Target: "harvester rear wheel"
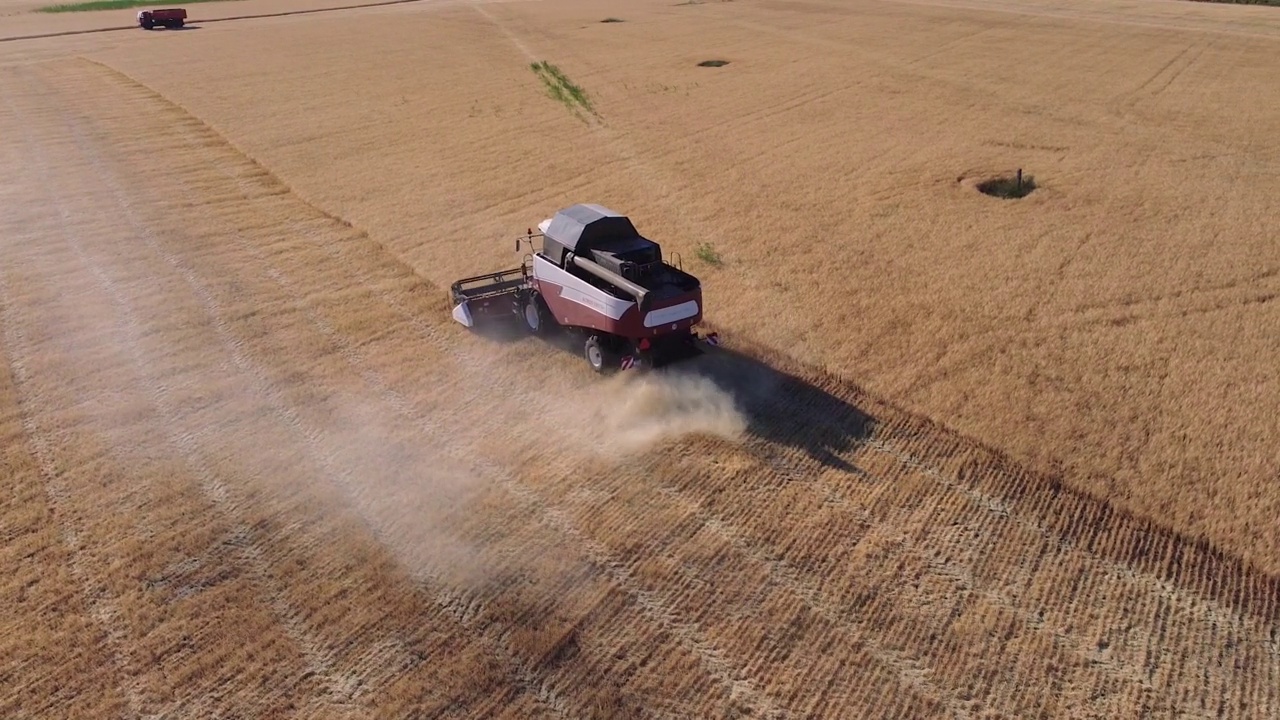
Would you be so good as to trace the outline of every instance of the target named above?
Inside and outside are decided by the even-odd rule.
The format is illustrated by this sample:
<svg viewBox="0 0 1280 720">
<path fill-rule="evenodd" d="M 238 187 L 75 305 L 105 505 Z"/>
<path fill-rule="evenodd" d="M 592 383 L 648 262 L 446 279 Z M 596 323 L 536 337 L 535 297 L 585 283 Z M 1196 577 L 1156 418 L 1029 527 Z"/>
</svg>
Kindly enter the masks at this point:
<svg viewBox="0 0 1280 720">
<path fill-rule="evenodd" d="M 607 349 L 598 336 L 592 335 L 586 339 L 584 346 L 584 354 L 588 362 L 594 371 L 602 374 L 617 365 L 617 359 L 614 354 Z"/>
</svg>

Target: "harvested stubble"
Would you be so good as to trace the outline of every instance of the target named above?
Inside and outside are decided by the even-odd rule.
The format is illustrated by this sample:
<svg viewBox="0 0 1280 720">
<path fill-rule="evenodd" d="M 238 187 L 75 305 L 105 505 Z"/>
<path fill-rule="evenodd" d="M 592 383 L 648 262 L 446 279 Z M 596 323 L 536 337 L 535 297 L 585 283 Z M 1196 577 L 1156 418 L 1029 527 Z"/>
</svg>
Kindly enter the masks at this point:
<svg viewBox="0 0 1280 720">
<path fill-rule="evenodd" d="M 1168 39 L 1080 12 L 1044 33 L 1012 16 L 897 5 L 890 21 L 845 5 L 739 3 L 682 8 L 630 6 L 604 52 L 575 41 L 565 20 L 600 15 L 590 3 L 403 11 L 361 49 L 361 25 L 335 19 L 214 27 L 160 50 L 129 43 L 77 60 L 0 67 L 0 162 L 4 166 L 0 314 L 0 426 L 12 490 L 3 497 L 7 614 L 0 714 L 344 715 L 593 716 L 847 715 L 881 717 L 1173 715 L 1200 707 L 1259 718 L 1280 710 L 1276 579 L 1238 560 L 1277 566 L 1265 479 L 1279 432 L 1265 423 L 1270 302 L 1245 303 L 1275 275 L 1240 281 L 1229 253 L 1275 262 L 1251 226 L 1211 247 L 1194 232 L 1265 212 L 1266 158 L 1248 149 L 1249 134 L 1275 131 L 1237 77 L 1213 73 L 1228 53 L 1266 70 L 1274 42 L 1186 31 L 1190 43 L 1163 57 Z M 609 381 L 596 398 L 580 359 L 528 342 L 494 346 L 450 326 L 439 288 L 455 277 L 511 263 L 507 238 L 563 203 L 600 197 L 689 259 L 704 242 L 726 257 L 705 271 L 712 319 L 741 347 L 747 335 L 793 352 L 712 358 L 684 370 L 689 388 Z M 599 120 L 585 126 L 548 99 L 528 65 L 544 54 L 591 95 Z M 1025 164 L 1043 185 L 1016 204 L 982 198 L 971 184 Z M 1009 450 L 1012 459 L 871 399 L 849 377 Z M 711 35 L 740 71 L 709 75 L 671 49 Z M 1179 96 L 1231 97 L 1240 115 L 1201 127 Z M 1249 380 L 1259 392 L 1250 410 L 1183 403 Z M 1192 23 L 1147 6 L 1107 11 L 1129 23 Z M 1065 485 L 1016 467 L 1026 459 L 1072 470 Z M 655 417 L 705 432 L 660 444 Z M 1204 181 L 1216 167 L 1252 179 L 1231 190 Z M 1172 165 L 1199 199 L 1151 180 Z M 1071 64 L 1030 82 L 1040 51 Z M 1232 313 L 1241 320 L 1234 350 L 1214 346 Z M 825 64 L 793 62 L 796 44 L 826 51 Z M 1205 451 L 1232 432 L 1245 455 Z M 656 75 L 693 92 L 650 92 Z M 412 72 L 387 72 L 388 43 Z M 839 205 L 805 195 L 816 177 Z M 1182 108 L 1181 125 L 1155 130 L 1162 114 Z M 794 366 L 793 358 L 823 361 L 830 373 Z M 1025 62 L 997 62 L 991 41 Z M 342 61 L 321 41 L 344 36 Z M 576 442 L 604 428 L 602 448 Z M 1217 358 L 1220 376 L 1190 371 Z M 1183 226 L 1163 217 L 1177 200 Z"/>
<path fill-rule="evenodd" d="M 899 5 L 891 18 L 835 4 L 714 5 L 636 17 L 599 45 L 577 41 L 575 19 L 587 5 L 538 3 L 401 13 L 398 23 L 378 26 L 378 43 L 352 44 L 351 62 L 332 63 L 326 40 L 340 23 L 237 29 L 235 42 L 262 44 L 285 85 L 264 78 L 259 54 L 228 55 L 212 66 L 201 58 L 227 40 L 208 39 L 156 52 L 128 49 L 102 55 L 226 132 L 304 195 L 367 229 L 434 284 L 513 262 L 506 239 L 560 206 L 587 197 L 607 199 L 688 260 L 709 242 L 734 271 L 707 275 L 711 318 L 861 384 L 1158 522 L 1203 537 L 1273 572 L 1280 572 L 1280 495 L 1263 489 L 1280 471 L 1280 391 L 1276 378 L 1280 253 L 1270 234 L 1275 154 L 1266 140 L 1280 131 L 1269 83 L 1280 18 L 1266 9 L 1186 5 L 1091 12 L 1030 8 L 1051 24 L 1033 24 L 1022 14 Z M 602 122 L 584 128 L 552 101 L 527 67 L 545 55 L 590 94 Z M 994 203 L 973 186 L 1019 167 L 1032 168 L 1040 189 L 1016 203 Z M 733 73 L 708 75 L 678 49 L 707 45 L 752 60 Z M 403 48 L 396 57 L 414 73 L 375 72 L 383 41 Z M 271 85 L 270 96 L 245 102 L 257 82 Z M 163 69 L 183 60 L 190 69 L 181 81 Z M 465 85 L 455 82 L 460 62 L 470 68 Z"/>
</svg>

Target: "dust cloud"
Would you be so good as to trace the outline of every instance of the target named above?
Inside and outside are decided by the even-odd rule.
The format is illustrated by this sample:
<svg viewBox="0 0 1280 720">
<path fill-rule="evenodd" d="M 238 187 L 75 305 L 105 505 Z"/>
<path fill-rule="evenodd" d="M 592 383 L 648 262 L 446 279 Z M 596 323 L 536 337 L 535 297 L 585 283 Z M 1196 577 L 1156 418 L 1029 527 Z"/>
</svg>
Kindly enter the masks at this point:
<svg viewBox="0 0 1280 720">
<path fill-rule="evenodd" d="M 342 391 L 313 396 L 305 413 L 303 442 L 312 470 L 287 473 L 294 482 L 304 478 L 335 504 L 330 511 L 354 514 L 406 572 L 419 581 L 480 589 L 513 572 L 547 574 L 556 565 L 563 574 L 574 564 L 551 548 L 541 549 L 542 561 L 489 555 L 493 537 L 471 537 L 466 528 L 475 514 L 491 516 L 495 509 L 485 499 L 522 472 L 519 457 L 534 460 L 543 473 L 573 472 L 580 463 L 613 465 L 672 441 L 697 435 L 736 439 L 747 430 L 748 420 L 733 392 L 695 369 L 582 377 L 555 365 L 529 369 L 520 376 L 500 373 L 500 358 L 467 357 L 468 373 L 448 374 L 449 382 L 427 370 L 418 380 L 435 387 L 436 409 L 424 412 L 399 405 L 402 400 L 355 381 Z M 259 446 L 244 455 L 263 457 Z"/>
<path fill-rule="evenodd" d="M 594 433 L 596 449 L 615 454 L 635 455 L 661 443 L 699 434 L 735 440 L 746 428 L 746 417 L 733 397 L 709 378 L 694 374 L 661 373 L 644 375 L 621 375 L 605 380 L 602 393 L 579 397 L 573 406 L 581 412 L 579 420 Z"/>
<path fill-rule="evenodd" d="M 561 431 L 570 430 L 579 438 L 578 446 L 590 448 L 595 457 L 613 456 L 620 458 L 646 452 L 662 443 L 696 435 L 714 436 L 730 440 L 737 439 L 748 428 L 747 418 L 733 395 L 708 377 L 699 374 L 675 372 L 656 372 L 649 374 L 622 373 L 600 380 L 598 386 L 576 389 L 558 402 L 556 413 Z"/>
<path fill-rule="evenodd" d="M 440 451 L 450 441 L 393 413 L 386 404 L 351 393 L 326 399 L 331 411 L 325 423 L 323 450 L 329 455 L 343 490 L 366 525 L 406 571 L 419 580 L 438 579 L 461 585 L 472 585 L 483 582 L 480 547 L 467 540 L 457 527 L 457 519 L 488 485 L 481 472 Z"/>
<path fill-rule="evenodd" d="M 487 407 L 490 414 L 501 413 L 512 444 L 544 456 L 552 454 L 582 460 L 585 453 L 592 461 L 629 457 L 652 449 L 663 443 L 698 435 L 719 437 L 733 442 L 749 428 L 748 414 L 738 396 L 750 403 L 755 392 L 772 393 L 773 380 L 727 358 L 707 356 L 647 372 L 621 371 L 602 376 L 589 371 L 573 343 L 559 339 L 549 342 L 525 338 L 519 330 L 513 336 L 489 329 L 502 342 L 525 343 L 526 359 L 487 352 L 481 343 L 464 351 L 463 372 L 449 379 L 454 392 L 465 393 L 469 404 Z M 569 355 L 556 357 L 557 346 Z"/>
</svg>

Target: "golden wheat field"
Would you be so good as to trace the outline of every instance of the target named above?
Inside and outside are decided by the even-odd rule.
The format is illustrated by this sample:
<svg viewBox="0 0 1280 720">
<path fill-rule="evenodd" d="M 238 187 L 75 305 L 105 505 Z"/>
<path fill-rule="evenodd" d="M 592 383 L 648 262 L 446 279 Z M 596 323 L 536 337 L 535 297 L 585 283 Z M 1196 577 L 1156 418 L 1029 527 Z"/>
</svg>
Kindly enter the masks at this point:
<svg viewBox="0 0 1280 720">
<path fill-rule="evenodd" d="M 187 30 L 137 30 L 132 9 L 48 15 L 26 0 L 0 1 L 0 718 L 1278 718 L 1280 710 L 1280 178 L 1280 9 L 1158 0 L 662 0 L 425 0 L 397 4 L 248 0 L 190 5 Z M 623 212 L 703 279 L 707 322 L 724 343 L 696 360 L 650 375 L 594 376 L 580 356 L 540 340 L 484 337 L 451 321 L 446 289 L 454 279 L 519 264 L 511 240 L 566 205 L 593 201 Z M 1020 200 L 989 197 L 977 185 L 1021 168 L 1036 188 Z M 545 60 L 584 95 L 553 94 Z"/>
</svg>

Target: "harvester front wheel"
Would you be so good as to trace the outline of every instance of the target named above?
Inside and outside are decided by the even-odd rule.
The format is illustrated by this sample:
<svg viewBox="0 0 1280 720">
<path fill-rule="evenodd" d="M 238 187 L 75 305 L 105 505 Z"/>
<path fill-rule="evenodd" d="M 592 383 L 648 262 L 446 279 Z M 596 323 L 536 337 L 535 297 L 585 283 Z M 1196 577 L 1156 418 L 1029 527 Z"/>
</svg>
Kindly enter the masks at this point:
<svg viewBox="0 0 1280 720">
<path fill-rule="evenodd" d="M 522 314 L 527 330 L 534 335 L 543 335 L 546 331 L 546 322 L 548 314 L 545 304 L 537 292 L 532 292 L 522 306 Z"/>
</svg>

